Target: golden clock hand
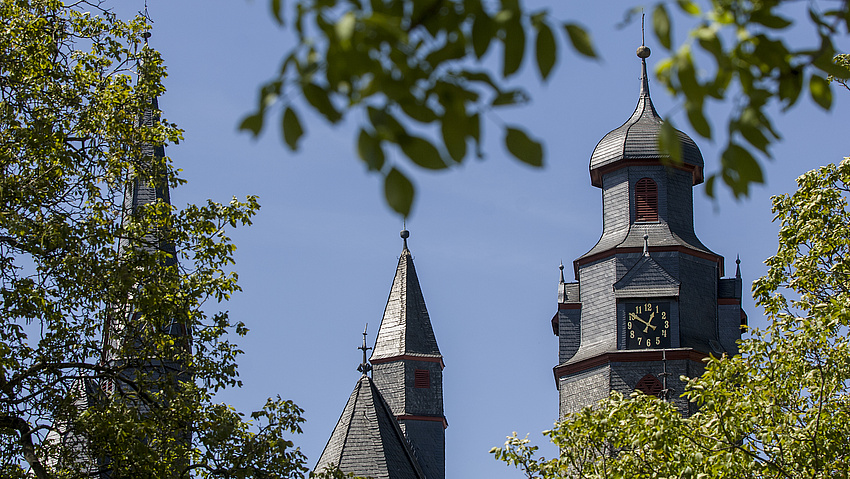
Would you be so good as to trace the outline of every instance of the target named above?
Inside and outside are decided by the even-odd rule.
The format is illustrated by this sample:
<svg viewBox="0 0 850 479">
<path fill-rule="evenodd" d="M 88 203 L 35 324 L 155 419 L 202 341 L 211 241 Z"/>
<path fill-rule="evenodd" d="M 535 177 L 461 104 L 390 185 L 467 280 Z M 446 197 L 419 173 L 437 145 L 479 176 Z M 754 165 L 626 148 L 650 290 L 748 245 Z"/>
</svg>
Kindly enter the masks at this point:
<svg viewBox="0 0 850 479">
<path fill-rule="evenodd" d="M 651 324 L 655 314 L 653 311 L 648 319 L 644 324 L 646 324 L 646 328 L 644 329 L 644 333 L 647 333 L 650 326 L 654 331 L 657 327 Z"/>
<path fill-rule="evenodd" d="M 647 326 L 647 327 L 644 331 L 645 334 L 651 325 L 648 321 L 645 320 L 636 314 L 634 313 L 629 313 L 629 317 L 638 321 Z M 654 325 L 653 327 L 652 325 L 653 329 L 655 329 Z"/>
</svg>

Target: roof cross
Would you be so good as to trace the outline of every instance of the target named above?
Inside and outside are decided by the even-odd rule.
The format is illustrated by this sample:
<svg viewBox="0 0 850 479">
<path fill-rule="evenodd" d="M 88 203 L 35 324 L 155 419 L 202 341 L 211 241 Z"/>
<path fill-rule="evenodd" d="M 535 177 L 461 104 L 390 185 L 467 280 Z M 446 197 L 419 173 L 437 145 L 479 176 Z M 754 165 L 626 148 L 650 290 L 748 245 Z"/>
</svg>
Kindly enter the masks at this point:
<svg viewBox="0 0 850 479">
<path fill-rule="evenodd" d="M 356 368 L 365 376 L 373 367 L 368 363 L 367 358 L 367 351 L 373 348 L 367 347 L 366 342 L 368 322 L 364 328 L 362 345 L 358 349 L 363 351 L 361 364 Z"/>
</svg>

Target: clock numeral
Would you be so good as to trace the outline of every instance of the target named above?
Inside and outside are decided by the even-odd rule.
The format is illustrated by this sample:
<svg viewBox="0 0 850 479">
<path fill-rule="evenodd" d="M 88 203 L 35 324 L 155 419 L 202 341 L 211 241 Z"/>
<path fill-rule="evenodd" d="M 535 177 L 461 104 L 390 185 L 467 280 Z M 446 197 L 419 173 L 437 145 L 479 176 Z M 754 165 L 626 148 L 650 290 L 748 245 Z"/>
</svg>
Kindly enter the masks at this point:
<svg viewBox="0 0 850 479">
<path fill-rule="evenodd" d="M 631 330 L 632 330 L 633 326 L 633 324 L 630 320 L 628 323 L 628 329 Z"/>
<path fill-rule="evenodd" d="M 665 329 L 663 331 L 662 329 L 662 334 L 666 339 L 667 335 L 667 330 Z"/>
<path fill-rule="evenodd" d="M 661 318 L 662 320 L 666 320 L 667 319 L 666 314 L 667 314 L 665 310 L 664 312 L 661 312 Z"/>
<path fill-rule="evenodd" d="M 652 304 L 650 303 L 646 303 L 645 308 L 646 311 L 651 311 L 652 309 Z"/>
<path fill-rule="evenodd" d="M 656 341 L 655 342 L 656 346 L 661 344 L 661 337 L 656 337 Z"/>
<path fill-rule="evenodd" d="M 635 310 L 638 315 L 642 314 L 642 307 L 640 306 L 636 306 Z"/>
<path fill-rule="evenodd" d="M 630 338 L 632 338 L 632 340 L 635 336 L 634 330 L 633 330 L 631 331 L 630 332 Z"/>
<path fill-rule="evenodd" d="M 669 321 L 665 321 L 664 326 L 665 329 L 669 328 Z"/>
<path fill-rule="evenodd" d="M 639 337 L 637 338 L 638 340 L 638 344 L 640 347 L 643 338 Z"/>
</svg>

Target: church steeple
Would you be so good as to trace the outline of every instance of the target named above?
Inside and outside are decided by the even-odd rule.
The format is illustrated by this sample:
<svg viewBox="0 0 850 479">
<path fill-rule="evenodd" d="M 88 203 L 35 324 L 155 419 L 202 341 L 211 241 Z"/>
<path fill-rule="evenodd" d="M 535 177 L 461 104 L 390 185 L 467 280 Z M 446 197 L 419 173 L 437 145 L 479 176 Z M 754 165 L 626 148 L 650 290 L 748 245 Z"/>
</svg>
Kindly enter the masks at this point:
<svg viewBox="0 0 850 479">
<path fill-rule="evenodd" d="M 408 230 L 402 230 L 403 248 L 399 261 L 371 359 L 372 363 L 402 356 L 409 355 L 426 358 L 442 359 L 433 331 L 413 261 L 412 255 L 407 246 Z"/>
<path fill-rule="evenodd" d="M 447 425 L 443 410 L 442 378 L 443 360 L 437 344 L 407 241 L 410 233 L 406 230 L 402 230 L 403 247 L 371 359 L 373 370 L 372 379 L 387 401 L 406 436 L 423 471 L 428 479 L 443 479 L 445 475 L 445 435 L 444 430 Z"/>
</svg>

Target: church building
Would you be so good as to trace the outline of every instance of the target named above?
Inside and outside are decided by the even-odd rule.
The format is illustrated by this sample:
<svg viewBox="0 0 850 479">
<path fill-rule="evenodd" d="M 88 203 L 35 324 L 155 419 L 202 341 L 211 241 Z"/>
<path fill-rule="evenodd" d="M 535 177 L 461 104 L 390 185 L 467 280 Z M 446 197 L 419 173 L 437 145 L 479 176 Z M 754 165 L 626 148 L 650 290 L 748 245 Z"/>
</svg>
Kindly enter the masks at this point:
<svg viewBox="0 0 850 479">
<path fill-rule="evenodd" d="M 612 390 L 628 395 L 637 389 L 673 401 L 684 415 L 691 413 L 692 406 L 680 396 L 684 386 L 679 376 L 695 377 L 703 372 L 703 359 L 710 355 L 734 354 L 747 318 L 741 307 L 742 285 L 739 266 L 734 278 L 724 278 L 724 258 L 703 245 L 694 232 L 693 187 L 703 182 L 703 158 L 697 146 L 685 133 L 675 130 L 681 147 L 681 162 L 677 163 L 658 147 L 663 122 L 651 102 L 646 62 L 650 49 L 642 45 L 636 53 L 641 60 L 641 86 L 636 110 L 624 124 L 605 135 L 593 151 L 589 166 L 591 185 L 602 189 L 603 213 L 603 232 L 596 245 L 573 262 L 576 282 L 565 282 L 562 264 L 558 292 L 558 311 L 552 319 L 553 332 L 559 339 L 559 363 L 553 370 L 560 398 L 560 418 L 608 396 Z"/>
<path fill-rule="evenodd" d="M 443 409 L 442 381 L 443 359 L 438 347 L 407 241 L 410 232 L 402 230 L 403 247 L 372 355 L 367 364 L 366 331 L 363 340 L 363 361 L 358 369 L 362 373 L 315 468 L 317 473 L 334 464 L 344 472 L 376 479 L 412 478 L 417 479 L 445 479 L 445 431 L 447 424 Z"/>
<path fill-rule="evenodd" d="M 576 282 L 565 282 L 563 264 L 558 289 L 558 310 L 550 324 L 559 341 L 559 363 L 553 370 L 560 397 L 559 420 L 608 396 L 612 390 L 627 395 L 637 390 L 674 402 L 682 414 L 692 414 L 692 406 L 680 396 L 684 389 L 679 376 L 695 377 L 704 371 L 704 357 L 737 354 L 737 343 L 748 319 L 741 307 L 742 281 L 739 266 L 734 277 L 724 278 L 724 258 L 703 245 L 694 232 L 693 188 L 704 181 L 702 154 L 691 138 L 677 129 L 682 161 L 676 162 L 658 146 L 663 122 L 651 102 L 646 64 L 650 49 L 642 45 L 636 53 L 641 60 L 640 92 L 636 110 L 626 122 L 603 137 L 590 157 L 590 183 L 602 190 L 603 232 L 596 245 L 573 262 Z M 442 388 L 442 361 L 407 244 L 408 233 L 405 229 L 403 248 L 370 363 L 366 360 L 366 335 L 364 331 L 362 373 L 316 466 L 316 472 L 334 464 L 344 472 L 377 478 L 445 479 L 445 445 Z"/>
</svg>

